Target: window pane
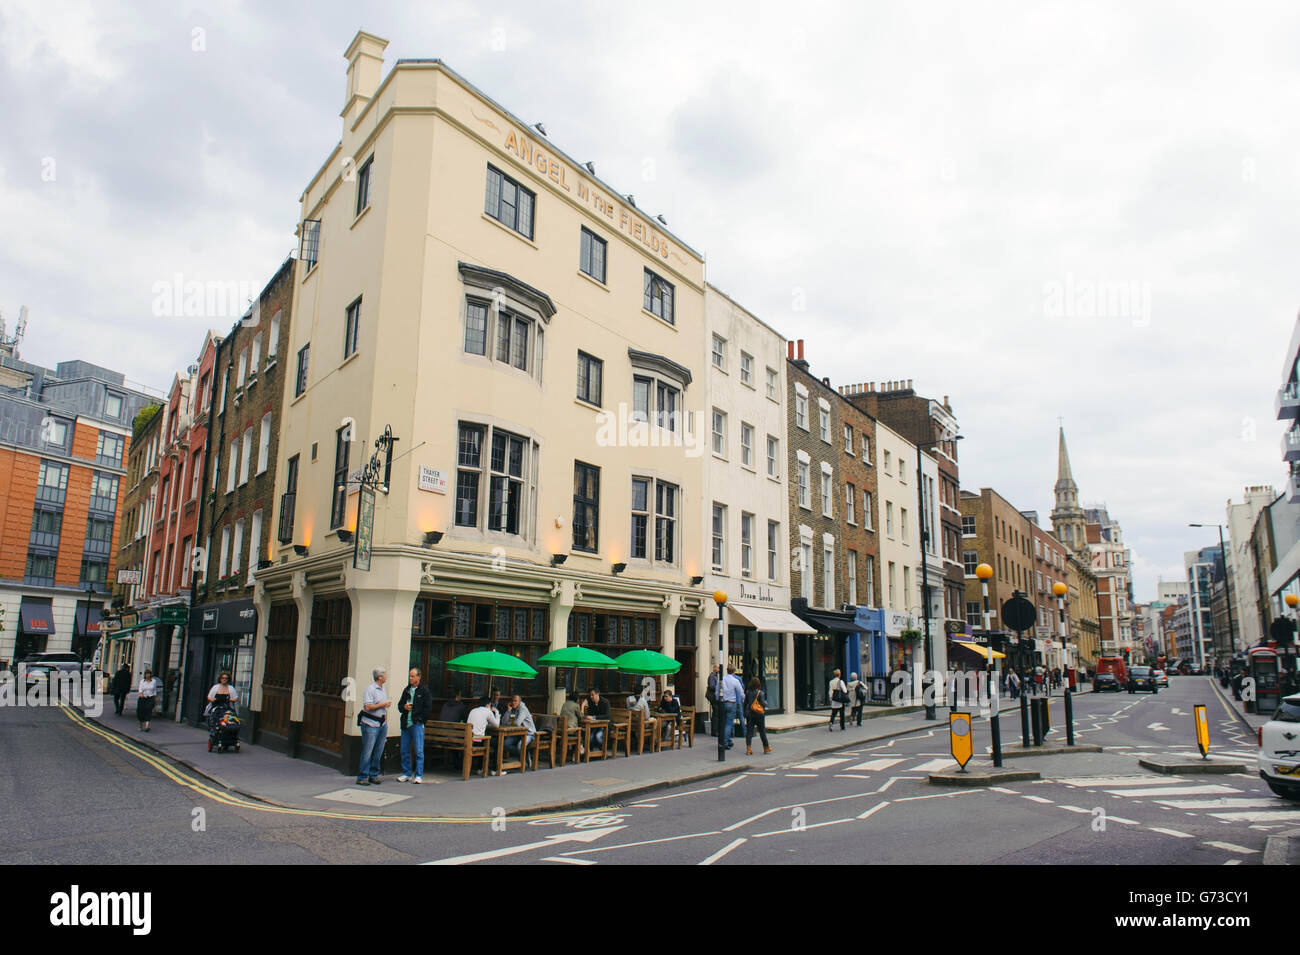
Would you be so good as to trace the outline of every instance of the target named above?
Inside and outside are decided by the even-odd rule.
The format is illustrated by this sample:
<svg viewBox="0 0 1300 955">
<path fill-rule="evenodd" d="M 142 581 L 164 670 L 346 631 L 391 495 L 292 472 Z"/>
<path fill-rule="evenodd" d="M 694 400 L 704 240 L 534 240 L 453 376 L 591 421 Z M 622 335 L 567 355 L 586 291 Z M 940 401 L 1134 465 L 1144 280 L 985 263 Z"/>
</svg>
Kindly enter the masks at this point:
<svg viewBox="0 0 1300 955">
<path fill-rule="evenodd" d="M 467 307 L 465 338 L 465 352 L 473 354 L 486 355 L 486 332 L 487 310 L 483 304 L 470 302 Z"/>
</svg>

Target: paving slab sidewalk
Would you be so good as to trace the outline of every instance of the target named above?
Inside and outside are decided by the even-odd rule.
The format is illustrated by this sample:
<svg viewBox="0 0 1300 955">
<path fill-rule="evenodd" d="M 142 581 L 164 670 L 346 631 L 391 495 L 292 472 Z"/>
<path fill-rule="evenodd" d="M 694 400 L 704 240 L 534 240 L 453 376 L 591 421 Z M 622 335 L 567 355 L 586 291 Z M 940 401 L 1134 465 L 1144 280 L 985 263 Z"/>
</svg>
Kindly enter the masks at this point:
<svg viewBox="0 0 1300 955">
<path fill-rule="evenodd" d="M 527 772 L 483 778 L 476 774 L 467 781 L 439 765 L 440 753 L 427 751 L 424 784 L 397 783 L 395 776 L 385 776 L 381 786 L 359 787 L 352 776 L 243 741 L 240 752 L 208 753 L 207 731 L 184 724 L 155 720 L 147 734 L 138 729 L 132 708 L 117 717 L 109 706 L 98 718 L 85 717 L 91 722 L 184 765 L 228 791 L 268 804 L 318 811 L 332 810 L 378 816 L 483 818 L 500 809 L 511 815 L 559 812 L 626 801 L 664 787 L 684 785 L 753 770 L 759 771 L 824 754 L 932 729 L 947 734 L 946 711 L 941 709 L 937 721 L 927 722 L 921 709 L 894 710 L 842 731 L 828 732 L 823 726 L 786 732 L 772 738 L 774 753 L 763 755 L 755 737 L 755 756 L 746 756 L 742 738 L 720 763 L 715 738 L 697 734 L 694 747 Z"/>
</svg>

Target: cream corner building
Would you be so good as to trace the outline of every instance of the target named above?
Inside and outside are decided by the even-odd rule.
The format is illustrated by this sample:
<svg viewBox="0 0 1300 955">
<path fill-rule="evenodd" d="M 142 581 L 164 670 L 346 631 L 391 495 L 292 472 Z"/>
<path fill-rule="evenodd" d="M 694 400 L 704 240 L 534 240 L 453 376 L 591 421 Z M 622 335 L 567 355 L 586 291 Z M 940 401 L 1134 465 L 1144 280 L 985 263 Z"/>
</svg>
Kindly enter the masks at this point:
<svg viewBox="0 0 1300 955">
<path fill-rule="evenodd" d="M 259 734 L 293 752 L 348 769 L 356 766 L 356 707 L 374 666 L 386 667 L 399 688 L 408 665 L 421 665 L 437 702 L 456 689 L 477 694 L 489 681 L 446 671 L 447 658 L 492 647 L 529 662 L 572 641 L 609 653 L 649 646 L 683 661 L 678 688 L 699 706 L 713 602 L 689 580 L 703 573 L 708 406 L 705 376 L 706 293 L 703 257 L 438 60 L 400 61 L 383 75 L 385 40 L 360 32 L 349 47 L 342 138 L 301 195 L 301 243 L 277 477 L 276 536 L 272 565 L 258 573 L 259 638 L 252 698 Z M 370 570 L 353 568 L 353 547 L 338 530 L 358 532 L 359 474 L 387 427 L 396 439 L 387 487 L 375 496 Z M 537 679 L 491 682 L 545 710 L 558 702 L 557 672 L 540 667 Z M 558 671 L 572 691 L 603 680 L 608 691 L 629 690 L 638 679 L 589 671 Z M 778 367 L 764 337 L 753 354 Z"/>
</svg>

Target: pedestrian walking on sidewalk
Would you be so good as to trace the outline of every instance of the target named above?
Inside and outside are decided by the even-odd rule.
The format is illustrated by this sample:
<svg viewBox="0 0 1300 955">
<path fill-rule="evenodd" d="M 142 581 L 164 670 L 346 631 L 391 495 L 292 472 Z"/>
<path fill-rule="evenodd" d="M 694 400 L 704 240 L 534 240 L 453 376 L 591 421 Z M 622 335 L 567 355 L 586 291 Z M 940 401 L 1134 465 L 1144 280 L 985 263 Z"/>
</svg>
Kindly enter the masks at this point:
<svg viewBox="0 0 1300 955">
<path fill-rule="evenodd" d="M 758 677 L 753 677 L 750 681 L 744 700 L 744 708 L 747 712 L 746 747 L 746 755 L 752 755 L 752 742 L 755 731 L 759 733 L 765 755 L 774 751 L 769 743 L 765 729 L 765 719 L 766 697 L 760 681 Z"/>
<path fill-rule="evenodd" d="M 379 785 L 382 754 L 386 739 L 387 725 L 387 710 L 392 704 L 384 688 L 387 677 L 386 669 L 378 666 L 372 670 L 372 684 L 367 687 L 363 699 L 363 705 L 358 717 L 358 724 L 363 731 L 357 785 Z"/>
<path fill-rule="evenodd" d="M 725 704 L 723 710 L 722 741 L 726 749 L 730 749 L 734 744 L 732 737 L 734 725 L 740 711 L 743 707 L 745 694 L 744 687 L 734 673 L 734 667 L 730 667 L 728 672 L 720 680 L 718 686 L 718 697 Z"/>
<path fill-rule="evenodd" d="M 708 677 L 705 697 L 711 709 L 717 707 L 719 699 L 718 689 L 721 667 L 715 664 L 712 668 Z M 721 731 L 720 725 L 712 725 L 710 736 L 717 737 Z M 721 720 L 713 720 L 713 724 L 718 724 Z"/>
<path fill-rule="evenodd" d="M 398 703 L 399 714 L 401 759 L 402 772 L 397 781 L 421 784 L 424 761 L 425 724 L 432 713 L 432 694 L 421 682 L 421 670 L 412 667 L 408 676 L 408 685 L 403 691 Z"/>
<path fill-rule="evenodd" d="M 741 692 L 737 700 L 736 715 L 739 726 L 735 732 L 739 735 L 744 735 L 746 731 L 747 717 L 744 696 L 745 685 L 741 676 L 737 674 L 735 665 L 729 665 L 727 669 L 728 674 L 734 677 Z"/>
<path fill-rule="evenodd" d="M 150 721 L 160 686 L 160 681 L 154 678 L 150 669 L 146 668 L 137 689 L 138 696 L 137 703 L 137 716 L 140 729 L 147 733 L 150 729 Z"/>
<path fill-rule="evenodd" d="M 130 689 L 131 675 L 130 669 L 124 662 L 112 679 L 111 687 L 116 715 L 122 715 L 126 699 Z"/>
<path fill-rule="evenodd" d="M 851 673 L 851 677 L 848 687 L 849 696 L 852 703 L 852 708 L 849 719 L 855 722 L 857 726 L 861 726 L 864 706 L 868 698 L 868 694 L 865 683 L 860 680 L 857 673 Z"/>
<path fill-rule="evenodd" d="M 831 708 L 829 724 L 829 731 L 833 731 L 835 722 L 838 716 L 841 731 L 845 731 L 845 709 L 849 699 L 848 694 L 848 689 L 841 677 L 840 669 L 834 669 L 828 688 Z"/>
<path fill-rule="evenodd" d="M 1010 699 L 1015 700 L 1019 697 L 1020 680 L 1015 670 L 1008 668 L 1006 678 L 1006 689 Z"/>
</svg>

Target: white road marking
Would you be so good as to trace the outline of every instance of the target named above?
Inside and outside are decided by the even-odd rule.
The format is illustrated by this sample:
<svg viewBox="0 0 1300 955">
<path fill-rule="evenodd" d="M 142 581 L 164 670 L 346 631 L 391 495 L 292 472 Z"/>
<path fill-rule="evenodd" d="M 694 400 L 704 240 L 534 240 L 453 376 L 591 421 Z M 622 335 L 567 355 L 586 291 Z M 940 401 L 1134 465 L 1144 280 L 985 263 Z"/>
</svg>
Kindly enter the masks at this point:
<svg viewBox="0 0 1300 955">
<path fill-rule="evenodd" d="M 1053 804 L 1053 800 L 1038 796 L 1022 794 L 1022 798 L 1044 804 Z"/>
<path fill-rule="evenodd" d="M 775 835 L 787 834 L 854 821 L 853 817 L 835 820 L 825 822 L 805 825 L 797 829 L 792 828 L 782 829 L 764 833 L 756 834 L 753 838 L 762 838 Z"/>
<path fill-rule="evenodd" d="M 1217 809 L 1224 810 L 1262 808 L 1277 805 L 1275 800 L 1264 798 L 1255 799 L 1251 798 L 1220 798 L 1216 799 L 1190 799 L 1186 800 L 1166 799 L 1156 801 L 1176 809 L 1199 809 L 1204 810 Z"/>
<path fill-rule="evenodd" d="M 1017 791 L 1001 787 L 989 787 L 990 790 L 996 792 L 1004 794 L 1009 794 L 1020 795 Z"/>
<path fill-rule="evenodd" d="M 567 858 L 559 856 L 551 856 L 543 859 L 540 861 L 549 862 L 562 863 L 578 865 L 593 865 L 597 864 L 595 860 L 589 860 L 574 858 Z"/>
<path fill-rule="evenodd" d="M 1185 715 L 1181 709 L 1177 707 L 1173 707 L 1171 711 L 1172 715 L 1178 716 L 1181 715 Z"/>
<path fill-rule="evenodd" d="M 1300 810 L 1290 810 L 1292 811 L 1232 812 L 1219 812 L 1211 813 L 1214 817 L 1227 821 L 1256 823 L 1275 822 L 1285 821 L 1294 823 L 1300 816 Z"/>
<path fill-rule="evenodd" d="M 460 865 L 489 860 L 530 851 L 539 848 L 552 848 L 564 842 L 592 842 L 606 835 L 622 830 L 627 827 L 619 825 L 599 828 L 558 833 L 538 842 L 530 843 L 423 863 L 427 865 Z M 589 848 L 578 850 L 573 854 L 582 854 L 592 851 L 600 851 Z"/>
<path fill-rule="evenodd" d="M 775 807 L 767 810 L 726 827 L 721 831 L 726 832 L 733 831 L 777 811 L 782 807 Z"/>
<path fill-rule="evenodd" d="M 742 837 L 733 841 L 726 846 L 701 861 L 699 865 L 704 866 L 711 865 L 734 849 L 743 844 L 747 839 Z"/>
<path fill-rule="evenodd" d="M 1156 827 L 1149 827 L 1151 831 L 1157 832 L 1180 838 L 1192 838 L 1192 835 L 1190 834 L 1175 830 Z"/>
<path fill-rule="evenodd" d="M 1140 825 L 1139 821 L 1111 815 L 1107 815 L 1104 817 L 1106 820 L 1128 825 Z"/>
<path fill-rule="evenodd" d="M 1140 776 L 1102 776 L 1065 778 L 1058 781 L 1064 784 L 1080 788 L 1086 787 L 1107 788 L 1118 786 L 1142 786 L 1149 785 L 1154 781 L 1153 777 L 1145 774 Z"/>
<path fill-rule="evenodd" d="M 1059 808 L 1076 813 L 1087 814 L 1091 815 L 1091 810 L 1086 809 L 1079 807 L 1072 806 L 1061 804 Z"/>
<path fill-rule="evenodd" d="M 937 793 L 917 796 L 903 797 L 896 800 L 898 802 L 935 798 L 948 798 L 968 794 L 976 794 L 980 790 L 974 789 L 961 789 L 951 792 Z"/>
<path fill-rule="evenodd" d="M 872 772 L 887 769 L 901 762 L 906 758 L 882 758 L 872 759 L 855 766 L 847 767 L 851 771 L 859 771 Z"/>
<path fill-rule="evenodd" d="M 834 758 L 824 758 L 795 763 L 792 768 L 801 769 L 819 769 L 837 765 L 850 761 L 849 759 L 840 757 Z"/>
<path fill-rule="evenodd" d="M 1206 841 L 1205 845 L 1244 855 L 1253 854 L 1258 854 L 1258 850 L 1240 846 L 1230 843 L 1214 841 Z"/>
<path fill-rule="evenodd" d="M 1169 731 L 1169 727 L 1160 722 L 1153 722 L 1146 727 L 1149 729 L 1155 731 Z"/>
<path fill-rule="evenodd" d="M 1233 859 L 1227 860 L 1222 865 L 1240 865 L 1242 860 L 1238 859 Z"/>
<path fill-rule="evenodd" d="M 867 818 L 889 804 L 888 799 L 867 810 L 855 817 L 860 820 Z"/>
<path fill-rule="evenodd" d="M 741 781 L 744 776 L 736 776 L 736 777 L 719 786 L 718 789 L 725 789 Z"/>
<path fill-rule="evenodd" d="M 860 775 L 848 773 L 838 773 L 832 778 L 845 778 L 857 780 L 870 780 L 872 777 L 868 775 Z"/>
<path fill-rule="evenodd" d="M 665 801 L 669 799 L 681 798 L 687 796 L 709 792 L 716 791 L 717 787 L 708 787 L 702 789 L 689 791 L 684 793 L 680 793 L 655 797 L 658 801 Z"/>
<path fill-rule="evenodd" d="M 786 778 L 816 778 L 817 774 L 815 773 L 785 773 Z"/>
<path fill-rule="evenodd" d="M 705 832 L 681 835 L 656 839 L 646 840 L 630 843 L 597 847 L 575 850 L 571 853 L 564 853 L 564 855 L 583 855 L 595 852 L 616 850 L 670 842 L 710 836 L 720 834 L 720 830 L 714 830 Z"/>
<path fill-rule="evenodd" d="M 1149 788 L 1106 790 L 1112 795 L 1136 798 L 1147 798 L 1165 796 L 1187 796 L 1194 795 L 1227 794 L 1240 795 L 1241 791 L 1232 787 L 1217 785 L 1197 785 L 1171 786 L 1167 785 Z"/>
</svg>

